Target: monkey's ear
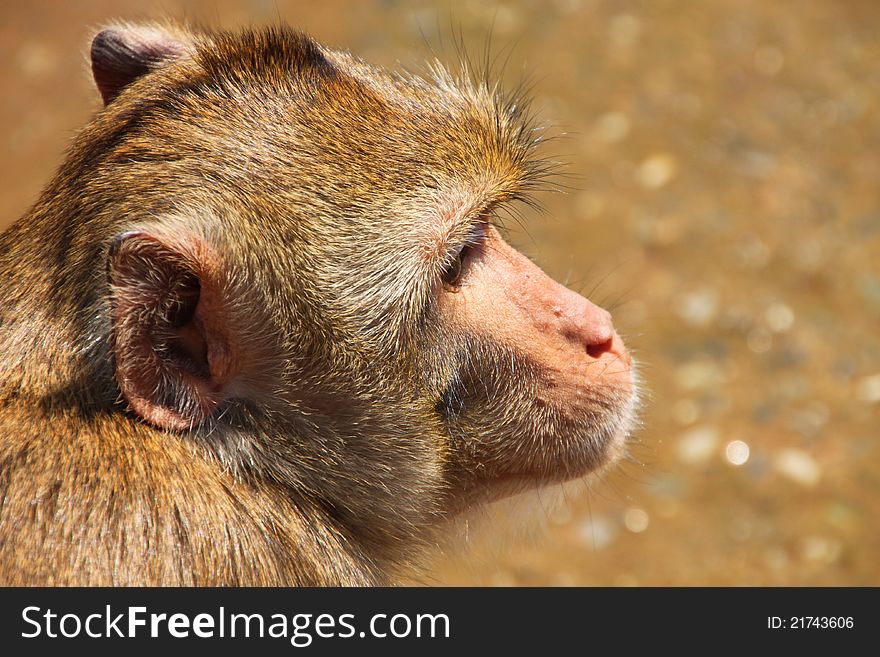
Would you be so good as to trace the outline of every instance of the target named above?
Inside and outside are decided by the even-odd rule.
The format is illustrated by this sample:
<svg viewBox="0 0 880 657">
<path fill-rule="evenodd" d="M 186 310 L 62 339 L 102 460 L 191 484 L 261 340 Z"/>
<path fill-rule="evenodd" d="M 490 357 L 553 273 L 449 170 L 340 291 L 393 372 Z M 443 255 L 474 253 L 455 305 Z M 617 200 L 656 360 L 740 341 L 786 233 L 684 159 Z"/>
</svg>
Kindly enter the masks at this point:
<svg viewBox="0 0 880 657">
<path fill-rule="evenodd" d="M 110 248 L 109 267 L 115 375 L 122 393 L 135 413 L 153 425 L 174 430 L 193 428 L 206 419 L 226 397 L 227 386 L 238 372 L 236 350 L 229 326 L 226 271 L 218 254 L 204 239 L 196 236 L 169 237 L 140 232 L 129 232 L 118 236 Z"/>
<path fill-rule="evenodd" d="M 159 66 L 164 62 L 179 58 L 191 49 L 191 45 L 180 36 L 154 26 L 126 26 L 105 29 L 96 35 L 92 41 L 90 53 L 93 75 L 105 105 L 109 104 L 122 90 L 136 79 Z"/>
</svg>

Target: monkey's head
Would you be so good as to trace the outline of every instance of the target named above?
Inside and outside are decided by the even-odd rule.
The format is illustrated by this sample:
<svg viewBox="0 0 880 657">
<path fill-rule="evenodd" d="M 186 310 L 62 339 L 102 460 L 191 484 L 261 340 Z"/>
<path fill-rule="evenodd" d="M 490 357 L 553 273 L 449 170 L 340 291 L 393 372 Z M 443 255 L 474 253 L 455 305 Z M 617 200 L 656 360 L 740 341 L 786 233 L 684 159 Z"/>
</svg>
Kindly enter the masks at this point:
<svg viewBox="0 0 880 657">
<path fill-rule="evenodd" d="M 635 409 L 633 364 L 606 311 L 554 281 L 501 237 L 499 216 L 509 204 L 526 199 L 545 173 L 535 154 L 536 133 L 517 100 L 434 67 L 430 80 L 387 73 L 286 29 L 194 35 L 175 29 L 123 26 L 101 31 L 92 44 L 92 70 L 106 105 L 72 150 L 68 167 L 79 172 L 69 212 L 89 219 L 66 236 L 66 258 L 106 291 L 99 299 L 79 301 L 90 327 L 106 332 L 108 371 L 120 393 L 117 409 L 167 433 L 169 440 L 190 441 L 229 476 L 281 490 L 298 504 L 314 505 L 379 550 L 389 550 L 453 512 L 529 488 L 576 478 L 606 466 L 622 454 Z"/>
</svg>

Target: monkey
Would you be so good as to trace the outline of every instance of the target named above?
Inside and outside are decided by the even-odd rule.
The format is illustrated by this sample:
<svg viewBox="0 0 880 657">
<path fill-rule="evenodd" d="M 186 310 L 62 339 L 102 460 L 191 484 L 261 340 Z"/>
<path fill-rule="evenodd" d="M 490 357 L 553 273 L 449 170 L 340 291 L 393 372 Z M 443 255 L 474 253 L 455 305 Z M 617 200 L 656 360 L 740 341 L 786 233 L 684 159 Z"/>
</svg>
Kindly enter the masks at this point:
<svg viewBox="0 0 880 657">
<path fill-rule="evenodd" d="M 638 405 L 636 368 L 607 312 L 551 278 L 503 239 L 503 211 L 530 198 L 547 180 L 534 124 L 524 101 L 466 73 L 455 75 L 438 63 L 420 75 L 383 70 L 287 26 L 199 31 L 175 25 L 114 24 L 98 32 L 91 43 L 90 66 L 103 105 L 72 142 L 62 164 L 30 211 L 0 236 L 0 583 L 7 585 L 143 585 L 362 586 L 393 583 L 398 569 L 415 561 L 453 518 L 504 497 L 601 471 L 624 455 Z"/>
</svg>

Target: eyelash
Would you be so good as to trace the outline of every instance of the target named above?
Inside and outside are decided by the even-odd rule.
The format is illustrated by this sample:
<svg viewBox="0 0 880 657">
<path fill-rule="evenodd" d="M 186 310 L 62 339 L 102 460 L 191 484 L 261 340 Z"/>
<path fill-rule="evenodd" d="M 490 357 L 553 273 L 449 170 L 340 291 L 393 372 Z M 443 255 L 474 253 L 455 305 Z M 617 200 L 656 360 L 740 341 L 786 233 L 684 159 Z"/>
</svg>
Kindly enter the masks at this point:
<svg viewBox="0 0 880 657">
<path fill-rule="evenodd" d="M 443 270 L 442 279 L 445 285 L 454 288 L 459 287 L 464 270 L 466 261 L 472 249 L 482 243 L 487 225 L 484 221 L 473 227 L 461 247 Z"/>
</svg>

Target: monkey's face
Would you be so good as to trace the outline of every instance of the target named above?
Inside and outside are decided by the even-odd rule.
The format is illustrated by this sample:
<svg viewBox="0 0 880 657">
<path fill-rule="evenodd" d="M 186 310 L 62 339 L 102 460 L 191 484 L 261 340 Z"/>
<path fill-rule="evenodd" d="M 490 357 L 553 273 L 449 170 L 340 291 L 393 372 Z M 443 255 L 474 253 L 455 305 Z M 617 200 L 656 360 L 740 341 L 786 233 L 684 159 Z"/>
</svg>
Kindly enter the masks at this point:
<svg viewBox="0 0 880 657">
<path fill-rule="evenodd" d="M 438 407 L 448 426 L 457 491 L 463 491 L 465 500 L 495 498 L 545 483 L 554 483 L 584 475 L 616 460 L 624 451 L 625 440 L 633 422 L 636 400 L 632 360 L 613 326 L 609 313 L 548 277 L 542 270 L 505 242 L 493 227 L 479 225 L 475 237 L 456 254 L 438 298 L 440 324 L 455 346 L 451 376 Z"/>
<path fill-rule="evenodd" d="M 99 141 L 116 144 L 102 175 L 113 182 L 90 190 L 96 196 L 118 188 L 125 193 L 92 205 L 109 209 L 111 309 L 115 377 L 129 408 L 153 426 L 199 437 L 230 470 L 276 482 L 295 494 L 316 497 L 348 525 L 362 524 L 390 536 L 406 522 L 422 525 L 449 509 L 496 498 L 535 486 L 580 477 L 620 457 L 636 406 L 634 368 L 607 312 L 555 282 L 504 241 L 494 226 L 497 209 L 528 196 L 548 172 L 535 154 L 535 128 L 523 111 L 522 99 L 498 96 L 490 87 L 437 70 L 432 81 L 388 74 L 287 30 L 205 37 L 181 43 L 176 35 L 121 28 L 99 34 L 93 46 L 93 69 L 108 107 L 92 128 Z"/>
</svg>

